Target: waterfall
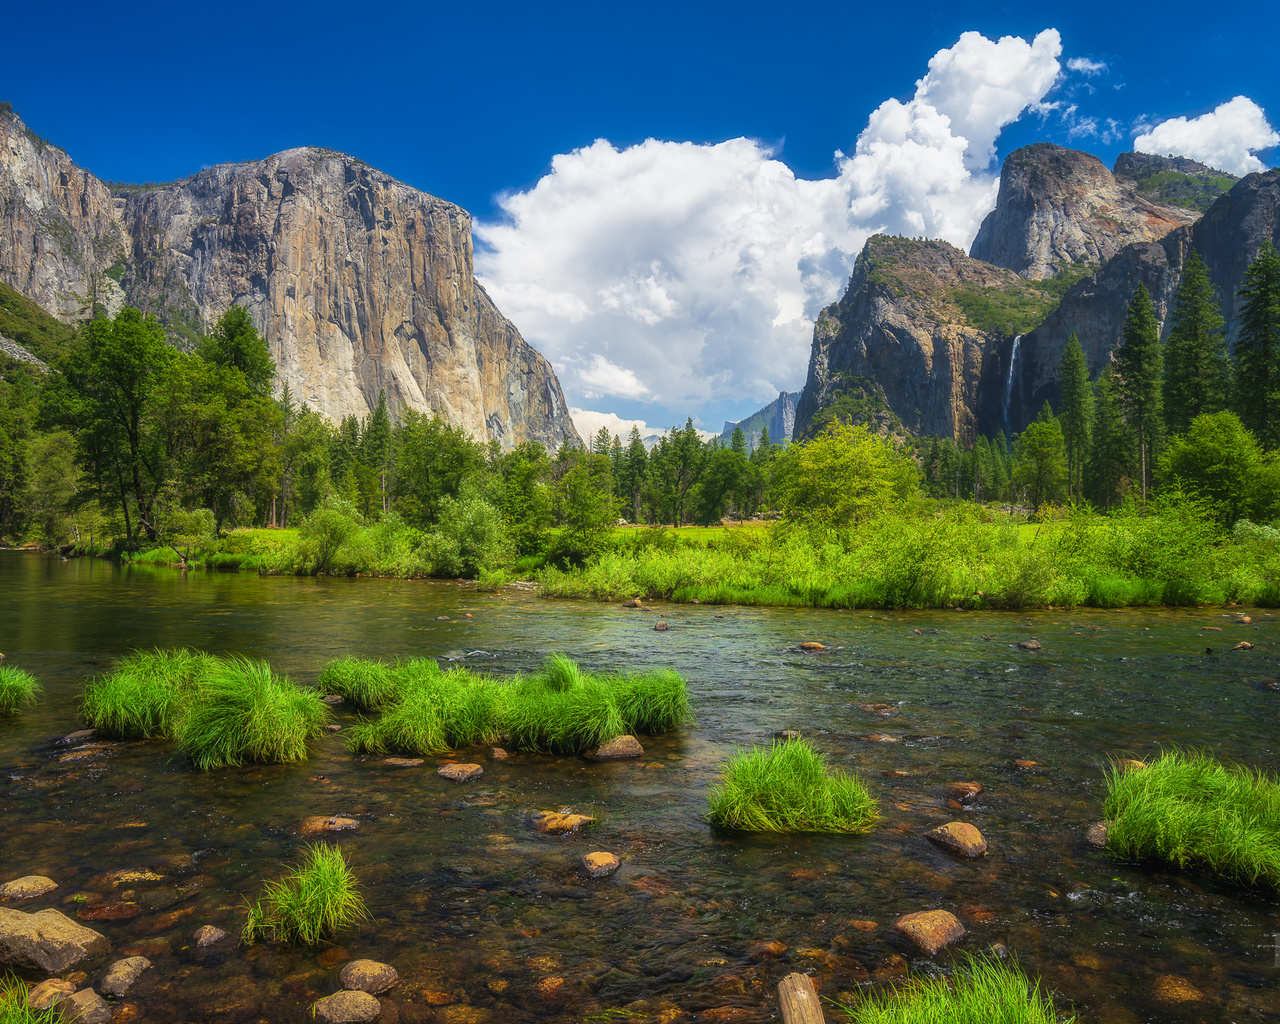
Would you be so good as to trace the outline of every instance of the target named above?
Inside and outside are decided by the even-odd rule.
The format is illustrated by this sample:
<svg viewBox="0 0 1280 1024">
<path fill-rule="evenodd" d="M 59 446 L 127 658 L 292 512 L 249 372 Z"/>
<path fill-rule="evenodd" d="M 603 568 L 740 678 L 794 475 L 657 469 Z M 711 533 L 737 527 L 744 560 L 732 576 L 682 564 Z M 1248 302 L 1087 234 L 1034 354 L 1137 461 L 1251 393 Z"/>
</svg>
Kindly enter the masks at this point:
<svg viewBox="0 0 1280 1024">
<path fill-rule="evenodd" d="M 1006 435 L 1011 435 L 1011 402 L 1018 359 L 1020 339 L 1023 335 L 1016 335 L 1012 343 L 1010 361 L 1006 383 L 1003 407 L 1003 415 Z"/>
</svg>

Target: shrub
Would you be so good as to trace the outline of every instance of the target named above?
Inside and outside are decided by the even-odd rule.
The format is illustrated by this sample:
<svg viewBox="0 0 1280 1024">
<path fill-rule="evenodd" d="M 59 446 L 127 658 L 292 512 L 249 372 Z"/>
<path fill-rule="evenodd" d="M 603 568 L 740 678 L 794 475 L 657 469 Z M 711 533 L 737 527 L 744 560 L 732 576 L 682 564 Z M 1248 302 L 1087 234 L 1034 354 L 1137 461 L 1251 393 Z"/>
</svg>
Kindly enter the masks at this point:
<svg viewBox="0 0 1280 1024">
<path fill-rule="evenodd" d="M 1241 885 L 1280 890 L 1280 785 L 1274 777 L 1243 766 L 1221 764 L 1206 753 L 1171 751 L 1152 761 L 1145 769 L 1108 772 L 1105 815 L 1109 821 L 1107 847 L 1113 855 L 1131 860 L 1154 859 L 1183 869 L 1196 868 Z"/>
<path fill-rule="evenodd" d="M 879 817 L 875 801 L 856 778 L 838 769 L 827 770 L 824 758 L 806 741 L 797 739 L 774 745 L 769 751 L 758 748 L 735 756 L 726 764 L 719 787 L 711 792 L 708 819 L 713 825 L 734 830 L 761 832 L 819 832 L 852 833 L 869 831 Z"/>
<path fill-rule="evenodd" d="M 277 881 L 266 881 L 262 897 L 250 909 L 242 934 L 243 941 L 252 942 L 259 938 L 269 938 L 279 942 L 312 945 L 333 937 L 342 929 L 358 921 L 369 919 L 364 901 L 357 888 L 357 882 L 339 847 L 317 844 L 307 848 L 302 864 Z"/>
<path fill-rule="evenodd" d="M 180 721 L 176 738 L 195 767 L 201 770 L 248 763 L 288 763 L 307 759 L 307 742 L 321 732 L 329 711 L 317 692 L 302 688 L 286 678 L 276 676 L 266 662 L 241 659 L 221 661 L 208 672 L 186 715 Z"/>
<path fill-rule="evenodd" d="M 1039 982 L 1032 983 L 1020 969 L 986 957 L 972 957 L 963 964 L 952 979 L 932 978 L 886 993 L 868 996 L 855 1007 L 845 1007 L 849 1024 L 1073 1024 L 1075 1017 L 1059 1017 L 1051 995 L 1041 992 Z"/>
<path fill-rule="evenodd" d="M 42 688 L 33 675 L 19 668 L 8 666 L 0 666 L 0 718 L 18 714 L 22 707 L 34 704 Z"/>
<path fill-rule="evenodd" d="M 121 739 L 172 738 L 179 721 L 196 692 L 210 671 L 219 664 L 218 659 L 210 655 L 181 648 L 169 650 L 139 651 L 127 657 L 106 675 L 87 684 L 81 699 L 81 713 L 91 727 L 106 735 Z"/>
</svg>

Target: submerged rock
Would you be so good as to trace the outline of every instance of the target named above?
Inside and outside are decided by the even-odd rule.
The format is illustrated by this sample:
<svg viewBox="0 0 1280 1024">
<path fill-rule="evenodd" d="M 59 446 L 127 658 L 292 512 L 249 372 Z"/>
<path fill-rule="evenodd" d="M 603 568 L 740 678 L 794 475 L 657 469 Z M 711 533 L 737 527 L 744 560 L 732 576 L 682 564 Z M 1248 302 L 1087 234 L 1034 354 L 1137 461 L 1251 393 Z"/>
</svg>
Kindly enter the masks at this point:
<svg viewBox="0 0 1280 1024">
<path fill-rule="evenodd" d="M 358 990 L 375 996 L 387 991 L 399 982 L 399 976 L 395 968 L 387 964 L 367 959 L 350 961 L 340 972 L 340 980 L 345 990 Z"/>
<path fill-rule="evenodd" d="M 25 969 L 39 969 L 51 974 L 59 973 L 90 957 L 107 952 L 111 945 L 105 936 L 73 921 L 55 909 L 47 909 L 31 914 L 0 907 L 0 962 Z"/>
<path fill-rule="evenodd" d="M 591 852 L 581 857 L 581 863 L 587 874 L 594 878 L 607 877 L 617 870 L 620 865 L 620 859 L 612 853 L 604 852 Z"/>
<path fill-rule="evenodd" d="M 909 939 L 926 954 L 932 957 L 940 950 L 963 937 L 966 933 L 964 927 L 954 915 L 944 910 L 934 910 L 912 913 L 902 917 L 892 926 L 895 930 Z"/>
<path fill-rule="evenodd" d="M 962 805 L 971 805 L 984 791 L 984 787 L 978 782 L 960 782 L 951 784 L 949 788 L 949 795 Z"/>
<path fill-rule="evenodd" d="M 552 834 L 566 834 L 575 832 L 584 825 L 595 821 L 595 818 L 581 814 L 549 811 L 538 811 L 532 817 L 532 823 L 537 831 Z"/>
<path fill-rule="evenodd" d="M 1100 821 L 1092 824 L 1088 827 L 1086 834 L 1086 840 L 1090 845 L 1100 849 L 1105 848 L 1107 843 L 1109 826 L 1109 822 L 1105 821 Z"/>
<path fill-rule="evenodd" d="M 196 930 L 193 937 L 198 948 L 205 948 L 218 942 L 227 937 L 227 932 L 215 926 L 209 925 L 203 925 Z"/>
<path fill-rule="evenodd" d="M 1153 986 L 1153 995 L 1156 1001 L 1169 1005 L 1174 1005 L 1202 1000 L 1205 998 L 1202 992 L 1185 979 L 1175 975 L 1162 975 L 1157 977 Z"/>
<path fill-rule="evenodd" d="M 382 760 L 382 764 L 392 767 L 416 767 L 420 766 L 424 763 L 424 759 L 420 758 L 387 757 Z"/>
<path fill-rule="evenodd" d="M 600 761 L 641 757 L 644 753 L 644 749 L 637 739 L 631 735 L 621 735 L 589 751 L 585 755 L 588 759 Z"/>
<path fill-rule="evenodd" d="M 317 1001 L 312 1008 L 313 1016 L 324 1024 L 364 1024 L 375 1020 L 381 1012 L 381 1005 L 375 997 L 367 992 L 351 990 L 345 990 Z"/>
<path fill-rule="evenodd" d="M 57 888 L 57 883 L 44 876 L 29 875 L 9 881 L 0 887 L 0 899 L 7 900 L 20 900 L 38 897 Z"/>
<path fill-rule="evenodd" d="M 151 961 L 141 956 L 134 956 L 115 962 L 107 971 L 99 985 L 99 991 L 104 995 L 120 998 L 124 996 L 145 970 L 152 967 Z"/>
<path fill-rule="evenodd" d="M 311 816 L 303 819 L 298 823 L 297 830 L 300 834 L 306 836 L 330 832 L 349 830 L 357 828 L 359 824 L 356 820 L 350 818 L 335 816 Z"/>
<path fill-rule="evenodd" d="M 964 822 L 950 822 L 924 834 L 927 839 L 957 854 L 968 857 L 981 857 L 987 852 L 987 843 L 980 831 L 972 825 Z"/>
<path fill-rule="evenodd" d="M 1027 640 L 1019 641 L 1016 646 L 1020 649 L 1030 651 L 1037 651 L 1043 649 L 1038 639 L 1032 638 Z"/>
<path fill-rule="evenodd" d="M 497 760 L 499 761 L 508 759 L 509 755 L 505 749 L 499 747 L 495 747 L 491 749 L 489 757 L 493 760 Z"/>
<path fill-rule="evenodd" d="M 438 768 L 436 775 L 459 784 L 483 775 L 483 769 L 479 764 L 465 763 L 448 763 Z"/>
</svg>

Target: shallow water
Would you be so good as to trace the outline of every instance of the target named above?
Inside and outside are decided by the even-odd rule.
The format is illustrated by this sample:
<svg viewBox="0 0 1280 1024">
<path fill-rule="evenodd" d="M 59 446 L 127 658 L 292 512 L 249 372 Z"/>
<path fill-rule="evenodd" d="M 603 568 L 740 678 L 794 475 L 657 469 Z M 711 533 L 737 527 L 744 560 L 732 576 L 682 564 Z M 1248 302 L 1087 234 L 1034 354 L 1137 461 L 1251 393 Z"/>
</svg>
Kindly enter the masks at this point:
<svg viewBox="0 0 1280 1024">
<path fill-rule="evenodd" d="M 46 697 L 19 719 L 0 722 L 0 879 L 44 873 L 61 887 L 22 909 L 57 906 L 112 938 L 113 956 L 89 967 L 91 984 L 114 956 L 141 953 L 154 961 L 116 1019 L 237 1022 L 309 1020 L 309 1003 L 339 989 L 338 969 L 356 956 L 393 963 L 403 979 L 388 995 L 383 1021 L 769 1020 L 777 981 L 794 969 L 813 973 L 822 995 L 844 1000 L 911 969 L 949 969 L 949 954 L 925 960 L 891 936 L 898 915 L 938 907 L 957 913 L 969 931 L 957 948 L 977 952 L 1000 942 L 1090 1022 L 1280 1021 L 1280 900 L 1109 858 L 1085 843 L 1084 829 L 1101 816 L 1102 772 L 1110 756 L 1146 758 L 1167 744 L 1194 745 L 1274 771 L 1280 768 L 1280 618 L 1258 609 L 1249 628 L 1222 610 L 883 613 L 677 606 L 665 609 L 671 630 L 654 633 L 652 613 L 418 581 L 277 578 L 121 568 L 105 563 L 0 551 L 0 652 L 42 680 Z M 484 777 L 460 787 L 435 776 L 435 758 L 412 770 L 346 754 L 340 733 L 316 742 L 309 763 L 193 773 L 164 742 L 57 748 L 48 742 L 79 727 L 75 706 L 84 681 L 136 647 L 179 646 L 264 658 L 304 684 L 341 653 L 390 658 L 430 654 L 501 674 L 535 668 L 547 652 L 563 651 L 591 670 L 671 665 L 687 677 L 699 725 L 680 734 L 646 739 L 642 761 L 610 764 L 523 754 L 498 763 L 484 749 L 460 752 L 485 767 Z M 803 731 L 835 764 L 857 772 L 880 801 L 884 820 L 872 834 L 853 837 L 748 837 L 714 832 L 702 818 L 723 757 L 792 727 Z M 306 844 L 295 826 L 306 815 L 349 815 L 360 827 L 334 836 L 361 879 L 375 920 L 344 932 L 339 950 L 219 945 L 196 951 L 190 934 L 206 922 L 238 934 L 245 902 Z M 950 819 L 977 824 L 992 847 L 983 860 L 960 862 L 921 837 Z M 530 812 L 566 806 L 598 818 L 588 832 L 559 838 L 534 832 Z M 611 879 L 586 880 L 577 863 L 590 850 L 614 851 L 624 864 Z M 945 789 L 954 781 L 981 781 L 986 791 L 972 808 L 948 807 Z M 114 887 L 107 872 L 144 868 L 163 878 Z M 786 650 L 804 639 L 828 645 L 821 655 Z M 1034 635 L 1044 650 L 1023 652 L 1013 645 Z M 1245 637 L 1258 644 L 1252 652 L 1229 653 Z"/>
</svg>

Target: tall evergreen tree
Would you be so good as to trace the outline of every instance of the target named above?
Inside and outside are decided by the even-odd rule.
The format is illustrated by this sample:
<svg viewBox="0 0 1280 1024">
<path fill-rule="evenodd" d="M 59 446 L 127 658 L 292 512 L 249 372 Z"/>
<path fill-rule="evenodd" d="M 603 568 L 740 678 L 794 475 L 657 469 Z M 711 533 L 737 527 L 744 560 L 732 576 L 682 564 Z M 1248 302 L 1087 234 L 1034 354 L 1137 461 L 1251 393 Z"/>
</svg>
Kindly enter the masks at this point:
<svg viewBox="0 0 1280 1024">
<path fill-rule="evenodd" d="M 1087 362 L 1076 333 L 1072 331 L 1060 363 L 1059 372 L 1062 390 L 1062 414 L 1060 421 L 1066 447 L 1067 463 L 1067 493 L 1079 501 L 1083 500 L 1083 465 L 1087 443 L 1092 393 L 1089 380 Z"/>
<path fill-rule="evenodd" d="M 1236 365 L 1235 409 L 1242 421 L 1266 448 L 1280 447 L 1280 258 L 1270 241 L 1266 241 L 1249 267 L 1238 295 L 1241 300 L 1240 331 L 1234 350 Z"/>
<path fill-rule="evenodd" d="M 1228 405 L 1229 363 L 1223 336 L 1224 324 L 1205 265 L 1196 251 L 1191 249 L 1175 299 L 1164 355 L 1163 406 L 1166 425 L 1171 433 L 1183 434 L 1197 415 L 1220 411 Z"/>
<path fill-rule="evenodd" d="M 634 522 L 639 520 L 640 505 L 639 496 L 646 477 L 648 458 L 648 453 L 638 428 L 633 424 L 623 458 L 618 490 L 624 503 L 624 513 L 629 520 Z"/>
<path fill-rule="evenodd" d="M 1140 282 L 1130 302 L 1121 335 L 1121 342 L 1113 357 L 1120 403 L 1137 436 L 1140 484 L 1144 502 L 1148 494 L 1149 471 L 1155 465 L 1155 450 L 1160 431 L 1161 415 L 1162 354 L 1159 339 L 1159 330 L 1150 296 L 1144 284 Z"/>
<path fill-rule="evenodd" d="M 1094 386 L 1093 416 L 1091 425 L 1087 480 L 1089 493 L 1096 504 L 1103 507 L 1115 505 L 1122 481 L 1132 473 L 1134 444 L 1132 433 L 1124 420 L 1123 412 L 1118 398 L 1115 372 L 1112 366 L 1106 366 Z"/>
</svg>

